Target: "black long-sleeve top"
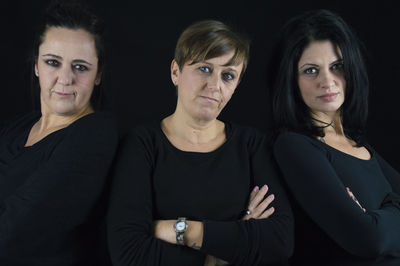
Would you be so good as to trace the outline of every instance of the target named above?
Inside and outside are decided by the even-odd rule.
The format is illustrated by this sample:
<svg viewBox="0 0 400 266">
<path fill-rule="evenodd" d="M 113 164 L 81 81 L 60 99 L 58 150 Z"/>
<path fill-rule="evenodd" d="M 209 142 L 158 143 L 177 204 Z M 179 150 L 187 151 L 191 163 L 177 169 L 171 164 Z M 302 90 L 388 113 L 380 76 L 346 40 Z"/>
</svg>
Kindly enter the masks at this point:
<svg viewBox="0 0 400 266">
<path fill-rule="evenodd" d="M 182 151 L 172 145 L 162 131 L 159 121 L 145 126 L 140 126 L 131 132 L 122 143 L 116 166 L 108 216 L 108 232 L 110 253 L 115 266 L 124 265 L 204 265 L 205 254 L 210 254 L 236 265 L 265 265 L 271 263 L 285 263 L 292 252 L 293 238 L 293 223 L 291 210 L 284 190 L 281 185 L 266 137 L 256 130 L 226 123 L 226 142 L 214 151 L 203 153 Z M 158 219 L 175 219 L 182 216 L 194 220 L 203 221 L 204 225 L 203 243 L 200 252 L 185 246 L 174 245 L 155 238 L 152 233 L 152 222 Z M 261 186 L 265 184 L 269 186 L 269 194 L 274 193 L 275 199 L 272 204 L 275 208 L 275 213 L 267 219 L 240 221 L 246 209 L 250 192 L 255 185 Z"/>
<path fill-rule="evenodd" d="M 371 147 L 367 146 L 372 158 L 368 160 L 363 160 L 344 153 L 318 140 L 297 133 L 287 132 L 279 136 L 274 146 L 274 154 L 288 186 L 291 192 L 292 205 L 295 216 L 295 251 L 292 265 L 400 265 L 400 195 L 400 174 L 385 162 Z M 348 196 L 345 187 L 349 187 L 362 206 L 366 209 L 366 213 Z"/>
<path fill-rule="evenodd" d="M 40 118 L 40 114 L 32 113 L 19 118 L 1 129 L 0 134 L 0 265 L 15 266 L 21 265 L 38 266 L 106 265 L 107 261 L 105 238 L 105 190 L 106 178 L 117 146 L 118 136 L 115 123 L 111 116 L 105 113 L 93 113 L 81 118 L 65 128 L 52 133 L 32 146 L 24 147 L 31 128 L 36 121 Z M 104 250 L 99 246 L 103 238 Z"/>
</svg>

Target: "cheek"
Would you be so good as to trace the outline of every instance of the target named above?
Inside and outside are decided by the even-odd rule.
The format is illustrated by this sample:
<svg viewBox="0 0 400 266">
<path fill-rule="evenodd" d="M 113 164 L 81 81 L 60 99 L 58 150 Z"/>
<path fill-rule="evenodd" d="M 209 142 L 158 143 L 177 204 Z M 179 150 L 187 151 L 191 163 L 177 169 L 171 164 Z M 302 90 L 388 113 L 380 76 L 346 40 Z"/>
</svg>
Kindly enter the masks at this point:
<svg viewBox="0 0 400 266">
<path fill-rule="evenodd" d="M 76 87 L 82 92 L 80 93 L 91 94 L 95 85 L 95 80 L 96 76 L 94 75 L 77 75 L 76 80 Z"/>
</svg>

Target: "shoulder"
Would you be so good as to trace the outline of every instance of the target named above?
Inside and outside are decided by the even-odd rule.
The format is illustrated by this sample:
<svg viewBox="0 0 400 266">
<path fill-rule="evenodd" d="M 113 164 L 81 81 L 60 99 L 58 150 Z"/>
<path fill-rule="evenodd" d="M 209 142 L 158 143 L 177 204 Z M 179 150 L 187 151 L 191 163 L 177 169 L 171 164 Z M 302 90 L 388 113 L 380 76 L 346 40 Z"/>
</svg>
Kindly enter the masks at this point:
<svg viewBox="0 0 400 266">
<path fill-rule="evenodd" d="M 162 138 L 162 134 L 163 134 L 161 129 L 160 122 L 155 120 L 135 126 L 130 129 L 122 136 L 121 141 L 121 146 L 143 146 L 147 149 L 151 149 L 155 146 L 160 142 Z"/>
<path fill-rule="evenodd" d="M 303 134 L 298 133 L 289 131 L 287 131 L 279 134 L 276 139 L 273 145 L 274 152 L 292 152 L 301 153 L 305 151 L 309 152 L 314 150 L 326 153 L 329 151 L 323 145 L 327 145 L 314 138 L 312 138 Z"/>
<path fill-rule="evenodd" d="M 236 138 L 249 144 L 250 145 L 256 145 L 262 143 L 266 143 L 271 141 L 271 134 L 269 134 L 269 132 L 262 131 L 262 130 L 258 128 L 245 125 L 240 125 L 235 123 L 229 122 L 225 122 L 226 126 L 230 129 L 232 138 Z"/>
<path fill-rule="evenodd" d="M 245 125 L 241 125 L 229 122 L 226 122 L 226 126 L 231 130 L 230 137 L 227 131 L 227 139 L 230 145 L 233 145 L 239 148 L 240 150 L 245 149 L 251 156 L 262 153 L 263 154 L 267 154 L 272 151 L 272 141 L 271 134 L 267 131 L 262 131 L 261 129 L 254 127 Z"/>
<path fill-rule="evenodd" d="M 116 146 L 118 142 L 118 132 L 116 120 L 112 113 L 104 112 L 94 112 L 83 117 L 79 119 L 66 128 L 66 133 L 65 138 L 70 140 L 71 142 L 84 143 L 104 146 L 105 145 Z"/>
<path fill-rule="evenodd" d="M 303 134 L 298 133 L 289 131 L 285 131 L 285 132 L 280 133 L 277 137 L 274 143 L 274 146 L 278 146 L 287 144 L 306 145 L 316 145 L 317 141 L 317 140 Z"/>
<path fill-rule="evenodd" d="M 20 134 L 32 126 L 40 117 L 40 113 L 38 112 L 31 112 L 29 113 L 16 115 L 3 121 L 2 122 L 0 129 L 0 136 L 5 136 L 10 135 L 8 136 L 14 137 Z"/>
</svg>

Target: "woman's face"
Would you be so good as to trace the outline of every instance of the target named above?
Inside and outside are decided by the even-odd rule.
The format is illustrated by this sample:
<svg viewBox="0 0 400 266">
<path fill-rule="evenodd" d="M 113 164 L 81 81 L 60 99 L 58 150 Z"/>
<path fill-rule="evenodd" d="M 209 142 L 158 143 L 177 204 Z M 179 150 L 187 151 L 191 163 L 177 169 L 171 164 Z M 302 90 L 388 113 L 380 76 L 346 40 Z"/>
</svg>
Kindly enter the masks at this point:
<svg viewBox="0 0 400 266">
<path fill-rule="evenodd" d="M 298 83 L 303 100 L 310 109 L 313 114 L 317 115 L 324 114 L 332 117 L 338 112 L 344 101 L 344 96 L 346 83 L 344 78 L 343 63 L 341 52 L 337 46 L 330 41 L 313 41 L 304 50 L 298 63 Z"/>
<path fill-rule="evenodd" d="M 224 55 L 190 65 L 186 62 L 181 72 L 177 63 L 173 61 L 171 67 L 171 77 L 174 83 L 178 88 L 178 97 L 177 110 L 182 111 L 194 119 L 200 121 L 209 121 L 216 119 L 233 94 L 239 82 L 239 79 L 243 66 L 242 62 L 238 65 L 227 65 L 234 54 L 233 51 Z"/>
<path fill-rule="evenodd" d="M 78 115 L 91 110 L 90 100 L 94 85 L 100 84 L 100 74 L 98 74 L 98 59 L 95 47 L 95 42 L 91 34 L 81 29 L 73 30 L 60 27 L 51 27 L 46 31 L 43 42 L 39 47 L 39 51 L 37 61 L 35 65 L 35 73 L 39 80 L 41 94 L 40 95 L 42 114 L 54 114 L 66 116 L 71 115 Z"/>
</svg>

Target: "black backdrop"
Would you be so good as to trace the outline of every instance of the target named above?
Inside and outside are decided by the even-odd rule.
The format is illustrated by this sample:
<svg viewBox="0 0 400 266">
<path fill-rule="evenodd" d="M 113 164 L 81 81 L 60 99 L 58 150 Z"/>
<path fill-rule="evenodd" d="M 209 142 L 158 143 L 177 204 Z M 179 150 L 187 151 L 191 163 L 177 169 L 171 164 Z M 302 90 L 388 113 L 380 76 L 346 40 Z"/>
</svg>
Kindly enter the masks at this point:
<svg viewBox="0 0 400 266">
<path fill-rule="evenodd" d="M 400 141 L 398 132 L 400 95 L 400 46 L 399 31 L 400 21 L 399 8 L 395 8 L 395 1 L 350 1 L 307 0 L 297 1 L 181 1 L 97 1 L 91 0 L 91 4 L 104 19 L 107 25 L 107 60 L 105 80 L 111 101 L 109 107 L 117 116 L 122 133 L 130 127 L 149 120 L 161 118 L 173 112 L 176 100 L 175 90 L 171 83 L 169 70 L 177 38 L 184 28 L 196 20 L 208 18 L 218 19 L 234 25 L 246 33 L 252 41 L 250 65 L 247 72 L 229 104 L 222 113 L 220 118 L 266 130 L 271 124 L 266 88 L 266 60 L 274 38 L 279 29 L 287 19 L 305 10 L 320 8 L 326 8 L 338 13 L 352 26 L 367 48 L 367 59 L 371 83 L 368 137 L 370 142 L 396 169 L 400 170 L 400 158 L 398 154 L 400 147 Z M 1 33 L 1 67 L 0 122 L 12 117 L 29 111 L 31 102 L 29 91 L 31 70 L 29 62 L 34 28 L 40 13 L 48 1 L 16 1 L 1 5 L 0 25 Z"/>
</svg>

